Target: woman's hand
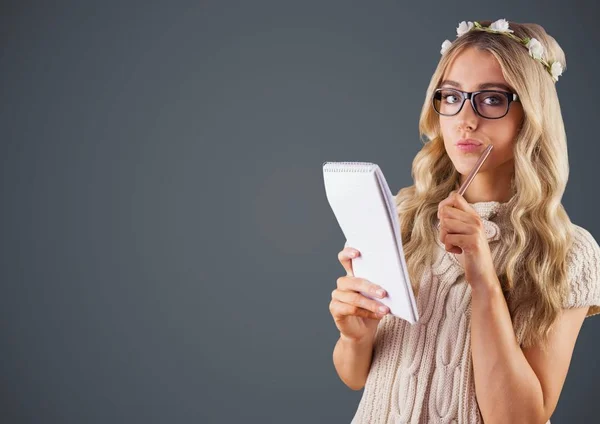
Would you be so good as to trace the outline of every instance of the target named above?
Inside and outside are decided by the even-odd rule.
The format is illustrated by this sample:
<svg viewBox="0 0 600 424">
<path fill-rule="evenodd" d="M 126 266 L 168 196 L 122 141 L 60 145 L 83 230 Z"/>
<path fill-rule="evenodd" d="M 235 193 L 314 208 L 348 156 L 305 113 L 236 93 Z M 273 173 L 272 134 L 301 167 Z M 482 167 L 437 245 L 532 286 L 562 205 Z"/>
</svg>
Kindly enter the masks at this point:
<svg viewBox="0 0 600 424">
<path fill-rule="evenodd" d="M 337 287 L 332 293 L 332 298 L 329 308 L 335 323 L 340 332 L 341 336 L 356 341 L 360 341 L 373 338 L 379 322 L 389 311 L 388 307 L 377 301 L 364 296 L 360 292 L 368 293 L 377 298 L 384 298 L 387 294 L 382 288 L 362 278 L 354 277 L 351 260 L 361 253 L 350 247 L 345 247 L 338 255 L 338 259 L 348 274 L 337 279 Z M 382 305 L 385 310 L 379 310 Z"/>
<path fill-rule="evenodd" d="M 465 198 L 454 191 L 438 205 L 438 217 L 440 221 L 440 239 L 449 253 L 462 254 L 461 262 L 465 270 L 465 278 L 471 286 L 497 280 L 496 272 L 482 221 L 477 213 L 468 203 Z"/>
</svg>

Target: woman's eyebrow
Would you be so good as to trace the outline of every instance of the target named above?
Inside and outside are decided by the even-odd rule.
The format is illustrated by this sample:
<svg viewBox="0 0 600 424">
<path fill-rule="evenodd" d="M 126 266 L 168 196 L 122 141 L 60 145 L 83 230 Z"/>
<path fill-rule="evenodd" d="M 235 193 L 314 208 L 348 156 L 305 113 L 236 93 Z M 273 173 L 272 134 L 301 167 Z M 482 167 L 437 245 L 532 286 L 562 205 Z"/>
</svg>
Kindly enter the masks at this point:
<svg viewBox="0 0 600 424">
<path fill-rule="evenodd" d="M 483 83 L 478 86 L 477 89 L 482 90 L 492 88 L 500 88 L 504 90 L 509 92 L 513 92 L 514 90 L 505 84 L 496 82 L 490 82 L 488 83 Z M 445 80 L 439 85 L 444 86 L 442 85 L 447 85 L 455 87 L 460 89 L 461 88 L 461 84 L 455 81 L 451 80 Z"/>
</svg>

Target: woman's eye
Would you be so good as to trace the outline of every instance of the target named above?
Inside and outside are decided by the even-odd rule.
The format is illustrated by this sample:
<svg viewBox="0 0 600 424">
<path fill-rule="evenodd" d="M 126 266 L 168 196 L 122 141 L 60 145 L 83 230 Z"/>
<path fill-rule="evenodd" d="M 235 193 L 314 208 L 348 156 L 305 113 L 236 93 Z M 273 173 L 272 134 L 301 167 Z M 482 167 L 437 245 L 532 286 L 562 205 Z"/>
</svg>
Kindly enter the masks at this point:
<svg viewBox="0 0 600 424">
<path fill-rule="evenodd" d="M 445 94 L 444 99 L 447 103 L 455 103 L 459 100 L 453 95 L 446 95 Z"/>
<path fill-rule="evenodd" d="M 489 96 L 484 99 L 484 103 L 487 105 L 496 105 L 501 103 L 501 99 L 500 99 L 496 96 Z"/>
</svg>

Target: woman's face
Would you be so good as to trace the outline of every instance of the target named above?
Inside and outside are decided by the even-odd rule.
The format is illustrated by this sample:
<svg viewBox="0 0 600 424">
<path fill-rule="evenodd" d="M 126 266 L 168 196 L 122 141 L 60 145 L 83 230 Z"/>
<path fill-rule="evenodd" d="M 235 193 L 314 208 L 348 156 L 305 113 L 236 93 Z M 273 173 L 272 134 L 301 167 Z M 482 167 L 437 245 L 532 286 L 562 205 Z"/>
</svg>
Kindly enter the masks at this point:
<svg viewBox="0 0 600 424">
<path fill-rule="evenodd" d="M 439 116 L 442 134 L 446 151 L 458 172 L 463 175 L 468 174 L 487 145 L 492 144 L 493 150 L 479 172 L 493 172 L 512 173 L 514 169 L 513 147 L 523 119 L 523 110 L 520 102 L 511 102 L 507 115 L 499 119 L 486 119 L 476 114 L 471 105 L 471 100 L 467 99 L 459 113 L 453 116 Z M 454 88 L 467 92 L 486 90 L 514 91 L 504 79 L 499 63 L 491 53 L 473 48 L 468 48 L 463 51 L 451 62 L 444 75 L 440 87 Z M 487 107 L 492 108 L 497 99 L 481 97 L 478 101 L 482 108 Z M 459 147 L 458 142 L 469 140 L 481 143 L 479 147 Z M 461 100 L 450 97 L 447 101 L 454 102 Z"/>
</svg>

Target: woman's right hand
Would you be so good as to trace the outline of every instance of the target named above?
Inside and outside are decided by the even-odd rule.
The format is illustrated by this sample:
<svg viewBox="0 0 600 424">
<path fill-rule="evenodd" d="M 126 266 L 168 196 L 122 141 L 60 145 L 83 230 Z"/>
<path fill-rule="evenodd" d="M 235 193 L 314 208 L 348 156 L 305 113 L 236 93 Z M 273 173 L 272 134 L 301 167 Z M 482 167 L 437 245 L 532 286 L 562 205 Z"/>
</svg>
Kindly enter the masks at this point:
<svg viewBox="0 0 600 424">
<path fill-rule="evenodd" d="M 389 312 L 389 308 L 382 303 L 362 295 L 360 291 L 371 294 L 374 298 L 384 298 L 387 294 L 383 288 L 365 279 L 354 277 L 351 259 L 360 255 L 359 251 L 350 247 L 345 247 L 338 255 L 338 259 L 348 274 L 337 279 L 337 287 L 332 293 L 332 298 L 329 308 L 335 323 L 340 332 L 341 336 L 356 341 L 361 341 L 373 338 L 380 320 Z M 379 310 L 382 305 L 385 310 Z"/>
</svg>

